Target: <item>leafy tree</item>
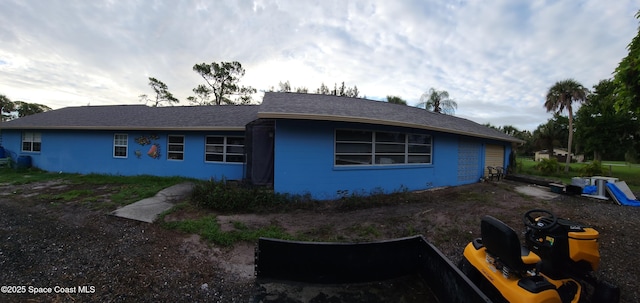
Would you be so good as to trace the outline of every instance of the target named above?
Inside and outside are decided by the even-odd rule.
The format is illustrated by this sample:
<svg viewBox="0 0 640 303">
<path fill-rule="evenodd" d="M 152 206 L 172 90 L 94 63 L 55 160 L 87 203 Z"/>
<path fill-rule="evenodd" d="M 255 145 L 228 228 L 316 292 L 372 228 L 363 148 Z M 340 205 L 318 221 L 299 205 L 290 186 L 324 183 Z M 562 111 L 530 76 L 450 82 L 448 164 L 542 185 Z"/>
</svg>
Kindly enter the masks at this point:
<svg viewBox="0 0 640 303">
<path fill-rule="evenodd" d="M 490 123 L 486 123 L 482 125 L 496 130 L 501 130 L 501 128 L 499 126 L 493 125 Z"/>
<path fill-rule="evenodd" d="M 351 97 L 359 97 L 360 93 L 357 86 L 351 87 L 346 86 L 343 81 L 339 87 L 336 82 L 333 89 L 329 89 L 329 87 L 323 83 L 321 85 L 318 89 L 315 90 L 315 94 L 331 95 Z M 284 82 L 279 82 L 277 91 L 274 86 L 269 87 L 267 91 L 272 92 L 289 92 L 294 91 L 297 93 L 309 93 L 309 89 L 306 87 L 300 87 L 292 88 L 292 87 L 289 81 Z"/>
<path fill-rule="evenodd" d="M 12 116 L 11 114 L 14 110 L 15 106 L 13 102 L 7 97 L 4 95 L 0 94 L 0 109 L 1 121 L 5 121 L 10 120 Z"/>
<path fill-rule="evenodd" d="M 308 88 L 304 87 L 296 87 L 295 91 L 297 92 L 295 93 L 308 93 Z"/>
<path fill-rule="evenodd" d="M 640 114 L 640 27 L 638 27 L 638 32 L 627 47 L 628 51 L 628 55 L 624 58 L 622 60 L 614 72 L 614 80 L 618 86 L 616 90 L 618 97 L 618 99 L 615 104 L 617 110 L 622 111 L 626 111 L 630 110 Z M 640 19 L 640 9 L 635 15 L 636 19 Z"/>
<path fill-rule="evenodd" d="M 146 103 L 151 102 L 153 107 L 158 107 L 161 103 L 166 102 L 171 105 L 174 103 L 179 103 L 179 100 L 172 95 L 168 90 L 168 86 L 161 81 L 152 77 L 148 77 L 149 81 L 148 85 L 151 87 L 155 94 L 155 99 L 151 99 L 145 94 L 139 95 L 140 99 Z"/>
<path fill-rule="evenodd" d="M 336 83 L 334 83 L 334 86 L 333 95 L 342 96 L 344 96 L 346 90 L 344 82 L 342 82 L 340 87 L 338 88 Z"/>
<path fill-rule="evenodd" d="M 521 132 L 520 130 L 515 127 L 511 125 L 505 125 L 500 128 L 500 130 L 506 134 L 511 136 L 513 137 L 517 137 Z"/>
<path fill-rule="evenodd" d="M 356 85 L 353 88 L 345 86 L 345 82 L 342 82 L 340 87 L 337 86 L 337 83 L 334 83 L 334 89 L 332 90 L 322 82 L 321 86 L 316 90 L 316 94 L 332 95 L 341 96 L 351 97 L 358 98 L 360 93 Z"/>
<path fill-rule="evenodd" d="M 565 173 L 569 171 L 569 166 L 570 162 L 573 137 L 573 111 L 572 104 L 575 102 L 583 102 L 587 99 L 588 90 L 580 83 L 573 79 L 566 79 L 555 83 L 551 88 L 549 88 L 544 106 L 548 112 L 555 112 L 559 113 L 567 109 L 569 120 L 569 128 L 567 150 L 568 154 L 565 166 Z"/>
<path fill-rule="evenodd" d="M 534 149 L 532 143 L 533 140 L 531 132 L 526 130 L 522 131 L 514 126 L 510 125 L 507 125 L 495 128 L 502 132 L 513 137 L 525 142 L 516 146 L 515 148 L 519 154 L 525 155 L 534 153 Z"/>
<path fill-rule="evenodd" d="M 387 102 L 390 103 L 403 105 L 407 105 L 407 101 L 398 96 L 387 95 Z"/>
<path fill-rule="evenodd" d="M 323 82 L 320 87 L 316 90 L 316 94 L 330 95 L 331 94 L 329 89 Z"/>
<path fill-rule="evenodd" d="M 308 93 L 308 88 L 304 87 L 296 87 L 295 89 L 292 89 L 290 82 L 288 80 L 285 82 L 279 82 L 278 84 L 279 90 L 278 88 L 277 92 L 290 92 L 293 90 L 298 93 Z M 266 91 L 271 92 L 276 92 L 276 90 L 274 86 L 272 86 Z"/>
<path fill-rule="evenodd" d="M 525 155 L 533 155 L 535 152 L 533 136 L 532 132 L 531 132 L 527 130 L 523 130 L 523 131 L 518 132 L 514 137 L 524 141 L 524 144 L 516 146 L 516 150 L 518 154 Z"/>
<path fill-rule="evenodd" d="M 538 149 L 545 149 L 552 153 L 555 147 L 563 147 L 563 142 L 567 142 L 568 118 L 564 117 L 557 113 L 555 113 L 553 118 L 548 120 L 547 123 L 539 125 L 533 133 L 532 138 L 533 146 Z"/>
<path fill-rule="evenodd" d="M 17 111 L 18 115 L 18 117 L 22 117 L 39 113 L 45 112 L 51 110 L 51 108 L 45 105 L 33 103 L 29 103 L 22 101 L 15 101 L 14 103 L 15 107 L 15 111 Z"/>
<path fill-rule="evenodd" d="M 199 85 L 192 91 L 197 95 L 186 98 L 189 102 L 200 105 L 244 104 L 250 103 L 252 99 L 251 95 L 256 93 L 256 89 L 239 85 L 240 78 L 244 76 L 245 70 L 239 62 L 235 61 L 231 62 L 222 62 L 218 63 L 214 62 L 210 64 L 205 63 L 195 64 L 192 69 L 201 76 L 205 80 L 206 84 Z M 231 99 L 232 94 L 238 96 L 236 100 Z"/>
<path fill-rule="evenodd" d="M 616 102 L 616 83 L 608 79 L 602 80 L 597 84 L 593 86 L 593 93 L 588 96 L 588 102 L 581 107 L 576 113 L 576 138 L 580 141 L 586 152 L 592 152 L 594 156 L 594 160 L 601 161 L 603 156 L 609 159 L 622 159 L 625 152 L 633 148 L 634 136 L 638 134 L 639 128 L 639 123 L 637 119 L 637 115 L 631 111 L 616 111 L 614 105 Z"/>
<path fill-rule="evenodd" d="M 287 82 L 279 82 L 279 87 L 280 87 L 278 91 L 281 92 L 290 92 L 291 90 L 291 86 L 289 81 L 285 81 Z"/>
<path fill-rule="evenodd" d="M 2 121 L 7 121 L 15 118 L 17 112 L 17 118 L 44 112 L 52 109 L 45 105 L 34 103 L 29 103 L 22 101 L 12 101 L 4 95 L 0 95 L 0 112 L 2 115 Z"/>
<path fill-rule="evenodd" d="M 454 115 L 455 111 L 457 108 L 457 102 L 449 98 L 449 93 L 444 90 L 439 91 L 431 87 L 427 92 L 423 93 L 417 106 L 420 107 L 424 106 L 425 109 L 430 111 L 452 115 Z"/>
<path fill-rule="evenodd" d="M 357 87 L 357 86 L 354 85 L 353 88 L 347 88 L 345 94 L 345 96 L 349 97 L 358 98 L 360 93 Z"/>
</svg>

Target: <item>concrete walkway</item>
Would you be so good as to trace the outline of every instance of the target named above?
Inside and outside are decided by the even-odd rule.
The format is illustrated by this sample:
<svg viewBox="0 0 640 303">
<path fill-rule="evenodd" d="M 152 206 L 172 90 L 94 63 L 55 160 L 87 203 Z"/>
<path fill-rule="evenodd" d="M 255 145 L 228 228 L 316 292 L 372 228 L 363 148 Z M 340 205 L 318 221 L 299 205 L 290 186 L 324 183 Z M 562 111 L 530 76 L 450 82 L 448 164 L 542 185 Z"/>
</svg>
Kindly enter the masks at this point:
<svg viewBox="0 0 640 303">
<path fill-rule="evenodd" d="M 147 198 L 120 208 L 111 213 L 112 215 L 125 218 L 151 223 L 153 223 L 157 218 L 159 214 L 173 207 L 175 202 L 189 195 L 193 191 L 194 184 L 190 182 L 177 184 L 162 190 L 153 197 Z"/>
<path fill-rule="evenodd" d="M 551 192 L 549 188 L 536 185 L 528 185 L 524 186 L 519 186 L 515 188 L 515 191 L 526 195 L 535 197 L 546 200 L 550 200 L 555 198 L 559 196 L 559 194 Z"/>
</svg>

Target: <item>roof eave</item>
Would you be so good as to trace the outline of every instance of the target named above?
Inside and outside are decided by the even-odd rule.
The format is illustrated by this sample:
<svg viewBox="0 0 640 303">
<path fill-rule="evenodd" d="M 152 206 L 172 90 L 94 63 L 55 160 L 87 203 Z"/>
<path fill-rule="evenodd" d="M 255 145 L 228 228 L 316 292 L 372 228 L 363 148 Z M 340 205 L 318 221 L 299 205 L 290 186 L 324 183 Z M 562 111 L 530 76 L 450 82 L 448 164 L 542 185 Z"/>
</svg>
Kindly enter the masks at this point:
<svg viewBox="0 0 640 303">
<path fill-rule="evenodd" d="M 246 126 L 217 126 L 207 127 L 203 126 L 199 127 L 154 127 L 132 126 L 18 126 L 4 127 L 0 126 L 0 130 L 4 129 L 9 130 L 71 130 L 115 130 L 120 131 L 124 130 L 133 131 L 244 131 Z"/>
<path fill-rule="evenodd" d="M 515 138 L 511 139 L 474 133 L 424 125 L 399 121 L 389 120 L 383 120 L 370 118 L 347 116 L 310 114 L 306 113 L 290 113 L 268 112 L 258 112 L 258 118 L 271 119 L 290 119 L 313 120 L 348 122 L 364 123 L 382 125 L 403 127 L 421 129 L 437 131 L 442 132 L 469 136 L 474 137 L 498 140 L 516 143 L 524 143 L 524 141 Z"/>
</svg>

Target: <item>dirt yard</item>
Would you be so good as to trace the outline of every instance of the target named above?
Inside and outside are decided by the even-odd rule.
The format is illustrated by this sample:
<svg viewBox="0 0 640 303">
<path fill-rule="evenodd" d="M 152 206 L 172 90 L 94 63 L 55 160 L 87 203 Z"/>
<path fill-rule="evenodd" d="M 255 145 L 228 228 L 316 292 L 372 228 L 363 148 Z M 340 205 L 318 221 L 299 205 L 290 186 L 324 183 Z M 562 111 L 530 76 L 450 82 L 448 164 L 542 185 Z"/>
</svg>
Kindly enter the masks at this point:
<svg viewBox="0 0 640 303">
<path fill-rule="evenodd" d="M 132 221 L 111 216 L 104 210 L 95 210 L 95 203 L 106 201 L 113 190 L 107 186 L 92 189 L 98 198 L 91 204 L 72 200 L 65 202 L 37 198 L 40 193 L 53 194 L 74 189 L 82 189 L 82 185 L 49 182 L 16 186 L 0 184 L 0 281 L 3 287 L 0 302 L 191 302 L 195 301 L 228 302 L 251 302 L 256 290 L 253 274 L 254 243 L 240 243 L 231 248 L 223 248 L 203 242 L 196 236 L 162 229 L 159 225 Z M 600 232 L 601 277 L 621 286 L 622 302 L 640 302 L 640 291 L 637 286 L 640 275 L 640 208 L 624 207 L 585 198 L 561 196 L 550 199 L 538 198 L 519 193 L 513 188 L 527 184 L 503 181 L 496 183 L 482 183 L 401 195 L 402 199 L 383 206 L 351 210 L 342 203 L 330 203 L 280 213 L 217 215 L 222 228 L 233 229 L 233 222 L 241 222 L 249 228 L 277 224 L 291 234 L 326 241 L 366 241 L 422 234 L 455 263 L 461 258 L 464 246 L 479 234 L 479 221 L 484 214 L 493 215 L 519 231 L 523 231 L 522 216 L 528 209 L 541 208 L 551 210 L 559 216 L 591 225 Z M 202 214 L 177 212 L 165 219 L 171 220 Z"/>
</svg>

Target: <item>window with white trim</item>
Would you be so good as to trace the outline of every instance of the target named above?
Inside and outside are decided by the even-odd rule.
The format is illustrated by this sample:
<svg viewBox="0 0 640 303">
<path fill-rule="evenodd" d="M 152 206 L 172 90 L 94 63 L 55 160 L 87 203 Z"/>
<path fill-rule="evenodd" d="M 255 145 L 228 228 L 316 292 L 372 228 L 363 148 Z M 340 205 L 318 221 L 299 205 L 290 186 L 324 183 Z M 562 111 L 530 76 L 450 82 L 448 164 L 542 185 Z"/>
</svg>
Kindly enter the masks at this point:
<svg viewBox="0 0 640 303">
<path fill-rule="evenodd" d="M 180 135 L 169 135 L 168 138 L 167 157 L 171 160 L 184 160 L 184 136 Z"/>
<path fill-rule="evenodd" d="M 430 164 L 432 152 L 432 139 L 430 135 L 393 132 L 380 132 L 357 130 L 335 130 L 335 160 L 334 164 L 337 166 L 352 165 L 386 165 L 409 164 Z"/>
<path fill-rule="evenodd" d="M 128 149 L 128 135 L 126 134 L 114 134 L 114 142 L 113 157 L 118 158 L 125 158 L 127 157 Z"/>
<path fill-rule="evenodd" d="M 23 132 L 22 137 L 22 146 L 21 150 L 24 152 L 40 152 L 41 150 L 41 133 L 35 132 Z"/>
<path fill-rule="evenodd" d="M 207 136 L 205 140 L 205 162 L 220 162 L 243 163 L 245 159 L 244 148 L 244 137 L 228 136 Z"/>
</svg>

